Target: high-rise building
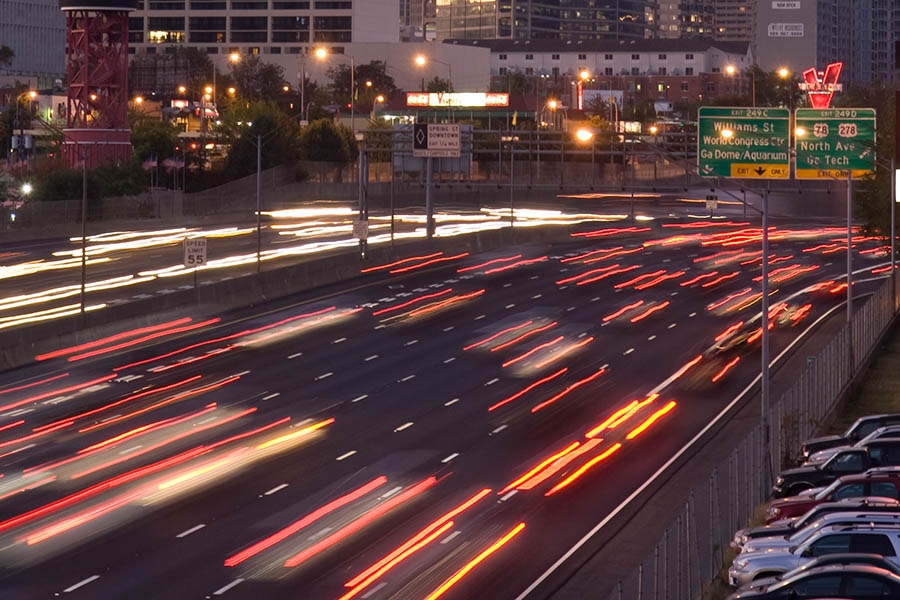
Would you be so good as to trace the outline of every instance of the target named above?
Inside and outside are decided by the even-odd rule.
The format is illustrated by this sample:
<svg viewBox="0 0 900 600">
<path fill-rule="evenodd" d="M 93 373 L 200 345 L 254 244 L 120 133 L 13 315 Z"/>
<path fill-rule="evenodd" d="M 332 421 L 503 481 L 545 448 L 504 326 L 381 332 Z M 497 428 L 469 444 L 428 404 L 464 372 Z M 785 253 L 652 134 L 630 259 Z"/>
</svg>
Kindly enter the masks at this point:
<svg viewBox="0 0 900 600">
<path fill-rule="evenodd" d="M 66 42 L 66 21 L 64 13 L 60 10 L 58 0 L 0 0 L 0 45 L 4 45 L 12 49 L 15 54 L 10 67 L 0 68 L 0 75 L 7 73 L 13 76 L 26 77 L 31 76 L 39 79 L 41 88 L 52 85 L 55 79 L 63 78 L 66 70 L 65 46 Z"/>
<path fill-rule="evenodd" d="M 483 0 L 476 2 L 469 0 L 442 0 L 426 6 L 426 29 L 433 28 L 436 39 L 562 39 L 566 40 L 589 39 L 643 39 L 651 36 L 654 25 L 652 21 L 655 0 L 621 0 L 601 3 L 594 0 Z"/>
<path fill-rule="evenodd" d="M 657 10 L 657 35 L 661 38 L 690 38 L 703 37 L 721 41 L 752 41 L 753 35 L 756 0 L 659 0 Z"/>
<path fill-rule="evenodd" d="M 840 83 L 846 86 L 858 85 L 867 86 L 876 82 L 891 83 L 895 71 L 894 42 L 900 39 L 900 0 L 805 0 L 801 2 L 760 2 L 757 7 L 758 13 L 754 53 L 761 67 L 767 70 L 785 67 L 796 74 L 813 66 L 820 70 L 832 62 L 844 62 Z"/>
</svg>

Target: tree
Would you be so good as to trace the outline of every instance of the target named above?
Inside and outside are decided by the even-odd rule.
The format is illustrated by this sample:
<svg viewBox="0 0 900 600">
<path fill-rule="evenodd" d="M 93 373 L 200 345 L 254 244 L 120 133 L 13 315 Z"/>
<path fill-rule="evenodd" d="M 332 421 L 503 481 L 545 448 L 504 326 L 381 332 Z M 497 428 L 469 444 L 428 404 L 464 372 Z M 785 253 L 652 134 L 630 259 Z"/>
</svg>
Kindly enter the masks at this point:
<svg viewBox="0 0 900 600">
<path fill-rule="evenodd" d="M 156 158 L 161 161 L 172 156 L 174 148 L 178 143 L 178 128 L 172 123 L 156 120 L 142 120 L 131 125 L 131 141 L 134 148 L 134 156 L 142 162 L 149 158 Z"/>
<path fill-rule="evenodd" d="M 251 101 L 271 99 L 283 92 L 283 88 L 287 83 L 284 76 L 282 67 L 274 64 L 262 62 L 257 54 L 243 57 L 238 63 L 232 65 L 231 75 L 234 80 L 238 95 Z"/>
<path fill-rule="evenodd" d="M 426 83 L 426 91 L 430 93 L 452 92 L 452 86 L 450 82 L 437 76 L 434 77 L 434 78 Z"/>
<path fill-rule="evenodd" d="M 302 159 L 313 161 L 333 162 L 345 164 L 355 160 L 358 151 L 353 133 L 347 127 L 338 125 L 327 119 L 321 119 L 313 122 L 303 130 L 300 141 Z"/>
<path fill-rule="evenodd" d="M 6 67 L 11 66 L 13 58 L 15 57 L 15 53 L 12 49 L 5 45 L 0 45 L 0 67 Z"/>
<path fill-rule="evenodd" d="M 257 157 L 257 141 L 261 137 L 263 143 L 261 155 L 263 169 L 294 161 L 300 156 L 300 129 L 298 123 L 288 117 L 271 101 L 252 102 L 249 107 L 233 111 L 222 124 L 219 130 L 225 142 L 232 144 L 226 163 L 226 171 L 232 179 L 256 173 Z"/>
</svg>

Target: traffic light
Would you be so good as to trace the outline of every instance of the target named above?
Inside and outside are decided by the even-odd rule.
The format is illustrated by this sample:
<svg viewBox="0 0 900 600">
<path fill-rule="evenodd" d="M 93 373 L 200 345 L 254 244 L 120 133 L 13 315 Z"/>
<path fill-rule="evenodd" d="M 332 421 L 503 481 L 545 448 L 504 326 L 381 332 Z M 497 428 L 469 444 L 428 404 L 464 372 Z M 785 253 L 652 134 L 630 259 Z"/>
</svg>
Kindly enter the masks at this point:
<svg viewBox="0 0 900 600">
<path fill-rule="evenodd" d="M 198 146 L 199 145 L 195 142 L 191 142 L 190 144 L 190 148 L 192 151 L 197 150 Z"/>
</svg>

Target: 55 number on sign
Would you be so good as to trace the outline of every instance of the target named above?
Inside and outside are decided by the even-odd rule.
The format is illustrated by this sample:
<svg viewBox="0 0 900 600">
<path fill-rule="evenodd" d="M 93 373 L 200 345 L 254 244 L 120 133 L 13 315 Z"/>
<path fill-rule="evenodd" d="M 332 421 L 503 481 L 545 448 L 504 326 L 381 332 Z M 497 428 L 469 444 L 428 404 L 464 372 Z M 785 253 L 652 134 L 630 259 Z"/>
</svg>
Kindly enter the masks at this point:
<svg viewBox="0 0 900 600">
<path fill-rule="evenodd" d="M 194 287 L 197 288 L 197 268 L 207 263 L 207 238 L 195 238 L 187 239 L 184 239 L 184 259 L 183 263 L 185 268 L 193 268 L 194 272 Z"/>
</svg>

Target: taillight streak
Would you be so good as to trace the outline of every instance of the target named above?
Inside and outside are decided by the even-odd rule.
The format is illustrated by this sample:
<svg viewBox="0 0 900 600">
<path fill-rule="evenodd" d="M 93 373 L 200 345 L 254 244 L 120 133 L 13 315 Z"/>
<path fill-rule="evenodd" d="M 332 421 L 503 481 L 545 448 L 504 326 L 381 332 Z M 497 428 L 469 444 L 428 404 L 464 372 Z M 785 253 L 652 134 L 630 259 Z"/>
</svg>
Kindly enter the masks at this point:
<svg viewBox="0 0 900 600">
<path fill-rule="evenodd" d="M 728 371 L 738 363 L 740 359 L 739 355 L 733 359 L 726 364 L 721 370 L 712 377 L 711 382 L 715 383 L 722 379 Z"/>
<path fill-rule="evenodd" d="M 530 490 L 539 485 L 560 471 L 576 459 L 590 451 L 602 443 L 603 439 L 590 439 L 579 447 L 562 455 L 546 467 L 528 479 L 516 486 L 516 489 L 525 491 Z"/>
<path fill-rule="evenodd" d="M 592 458 L 576 470 L 571 474 L 545 493 L 545 496 L 549 496 L 561 490 L 570 485 L 598 463 L 604 460 L 613 454 L 622 447 L 621 443 L 617 442 L 609 448 L 597 456 Z"/>
<path fill-rule="evenodd" d="M 507 367 L 523 360 L 542 350 L 550 347 L 560 342 L 565 338 L 561 335 L 556 338 L 538 345 L 524 353 L 518 356 L 508 360 L 501 364 L 503 368 Z"/>
<path fill-rule="evenodd" d="M 662 408 L 655 412 L 642 423 L 626 435 L 626 440 L 632 440 L 643 432 L 653 424 L 657 420 L 675 408 L 677 402 L 671 401 Z"/>
<path fill-rule="evenodd" d="M 421 256 L 416 256 L 402 259 L 388 264 L 371 267 L 361 270 L 361 273 L 367 273 L 381 270 L 390 269 L 396 266 L 410 262 L 425 260 L 443 255 L 443 251 Z"/>
<path fill-rule="evenodd" d="M 535 413 L 562 398 L 575 389 L 598 378 L 600 375 L 604 374 L 606 370 L 605 368 L 601 368 L 596 372 L 585 378 L 577 381 L 568 386 L 562 391 L 545 401 L 538 404 L 531 409 L 531 413 Z"/>
<path fill-rule="evenodd" d="M 620 316 L 643 305 L 645 301 L 639 300 L 635 302 L 627 305 L 615 312 L 605 316 L 602 319 L 603 322 L 607 322 L 619 317 Z"/>
<path fill-rule="evenodd" d="M 662 303 L 652 306 L 642 313 L 630 319 L 630 323 L 636 323 L 648 317 L 652 314 L 659 311 L 663 310 L 670 305 L 670 301 L 667 300 Z"/>
<path fill-rule="evenodd" d="M 124 339 L 153 332 L 172 327 L 176 327 L 191 322 L 193 318 L 187 317 L 160 324 L 132 330 L 79 345 L 35 356 L 35 360 L 41 361 L 76 353 L 89 349 L 115 342 Z"/>
<path fill-rule="evenodd" d="M 0 390 L 0 396 L 10 393 L 42 385 L 69 376 L 69 373 L 63 373 L 37 381 L 15 387 Z"/>
<path fill-rule="evenodd" d="M 477 265 L 457 269 L 457 273 L 463 273 L 476 270 L 487 267 L 491 265 L 503 263 L 513 261 L 522 257 L 521 253 L 516 255 L 511 257 L 494 259 Z"/>
<path fill-rule="evenodd" d="M 45 399 L 66 394 L 71 392 L 75 392 L 96 385 L 107 382 L 115 378 L 117 374 L 113 373 L 98 378 L 70 386 L 49 391 L 4 405 L 0 407 L 0 413 L 26 404 L 38 402 Z"/>
<path fill-rule="evenodd" d="M 428 305 L 410 312 L 408 316 L 413 317 L 420 316 L 446 307 L 452 304 L 480 296 L 485 293 L 486 289 L 481 289 L 476 291 L 451 297 L 447 299 Z"/>
<path fill-rule="evenodd" d="M 377 316 L 402 309 L 419 302 L 439 297 L 452 292 L 452 288 L 446 288 L 446 289 L 430 294 L 423 295 L 400 304 L 390 306 L 380 310 L 373 312 L 373 316 Z"/>
<path fill-rule="evenodd" d="M 181 326 L 162 331 L 155 332 L 136 339 L 110 346 L 103 347 L 73 355 L 67 358 L 67 362 L 75 362 L 96 356 L 113 352 L 127 348 L 162 337 L 195 330 L 215 324 L 222 320 L 219 318 L 214 318 L 206 321 Z"/>
<path fill-rule="evenodd" d="M 507 333 L 510 333 L 534 323 L 534 320 L 529 320 L 521 324 L 504 329 L 486 338 L 474 343 L 468 345 L 462 348 L 465 351 L 484 345 L 498 338 Z"/>
<path fill-rule="evenodd" d="M 558 324 L 558 322 L 554 321 L 546 325 L 529 330 L 514 338 L 491 348 L 491 352 L 495 352 L 516 344 L 532 336 L 552 328 Z"/>
<path fill-rule="evenodd" d="M 463 258 L 469 255 L 468 251 L 452 256 L 444 256 L 427 260 L 417 264 L 390 270 L 389 274 L 398 274 L 407 272 L 438 263 L 456 260 Z"/>
<path fill-rule="evenodd" d="M 530 259 L 522 260 L 512 264 L 494 268 L 485 271 L 485 275 L 493 274 L 501 272 L 522 266 L 533 264 L 540 262 L 546 261 L 548 257 L 547 256 L 543 256 L 535 259 Z"/>
<path fill-rule="evenodd" d="M 531 469 L 499 491 L 497 495 L 502 495 L 511 490 L 516 488 L 520 485 L 534 476 L 556 460 L 575 450 L 581 445 L 580 442 L 576 441 L 559 452 L 553 454 L 539 463 L 538 465 Z"/>
<path fill-rule="evenodd" d="M 556 378 L 567 372 L 568 368 L 566 367 L 553 374 L 538 380 L 534 382 L 518 392 L 496 403 L 488 408 L 488 411 L 491 412 L 502 406 L 519 398 L 535 388 Z"/>
<path fill-rule="evenodd" d="M 592 269 L 574 276 L 562 279 L 555 282 L 558 285 L 562 285 L 570 283 L 589 276 L 607 272 L 620 267 L 620 263 L 615 263 L 615 264 L 600 268 Z"/>
</svg>

